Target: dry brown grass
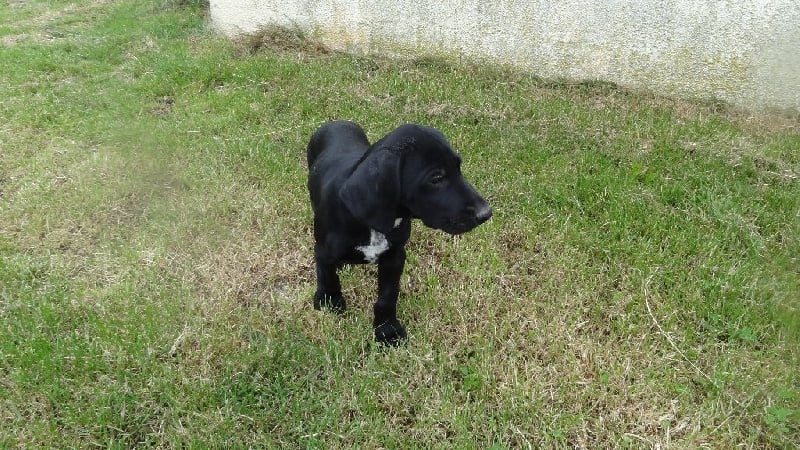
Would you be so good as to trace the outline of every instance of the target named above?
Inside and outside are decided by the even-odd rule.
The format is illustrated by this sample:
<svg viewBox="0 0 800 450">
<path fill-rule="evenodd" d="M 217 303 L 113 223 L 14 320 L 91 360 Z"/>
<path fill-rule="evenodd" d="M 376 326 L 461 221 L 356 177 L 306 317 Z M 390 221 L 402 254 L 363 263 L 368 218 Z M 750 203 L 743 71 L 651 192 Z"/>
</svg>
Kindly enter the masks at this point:
<svg viewBox="0 0 800 450">
<path fill-rule="evenodd" d="M 289 28 L 278 26 L 270 26 L 268 25 L 253 33 L 244 34 L 233 40 L 236 49 L 246 54 L 253 55 L 263 51 L 275 51 L 297 53 L 318 56 L 325 55 L 331 53 L 329 49 L 320 43 L 308 38 L 305 32 L 298 28 Z"/>
</svg>

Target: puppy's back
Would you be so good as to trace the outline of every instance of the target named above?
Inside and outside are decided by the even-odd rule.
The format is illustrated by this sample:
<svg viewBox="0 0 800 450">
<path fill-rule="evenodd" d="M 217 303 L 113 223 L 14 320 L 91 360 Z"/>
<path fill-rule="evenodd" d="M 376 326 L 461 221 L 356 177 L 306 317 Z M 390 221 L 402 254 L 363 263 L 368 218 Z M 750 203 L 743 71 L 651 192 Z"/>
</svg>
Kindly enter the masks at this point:
<svg viewBox="0 0 800 450">
<path fill-rule="evenodd" d="M 339 153 L 352 152 L 363 153 L 369 146 L 369 141 L 362 128 L 356 123 L 349 121 L 331 121 L 325 123 L 318 128 L 312 136 L 307 147 L 307 161 L 309 170 L 323 151 L 330 151 L 333 153 Z"/>
</svg>

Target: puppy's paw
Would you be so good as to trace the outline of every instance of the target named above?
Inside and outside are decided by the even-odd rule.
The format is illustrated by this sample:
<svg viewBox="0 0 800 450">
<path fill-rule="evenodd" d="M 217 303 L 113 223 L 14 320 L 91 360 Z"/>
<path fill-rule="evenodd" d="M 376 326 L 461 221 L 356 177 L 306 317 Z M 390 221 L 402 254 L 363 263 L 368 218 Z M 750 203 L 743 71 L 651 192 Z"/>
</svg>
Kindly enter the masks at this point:
<svg viewBox="0 0 800 450">
<path fill-rule="evenodd" d="M 319 310 L 326 308 L 337 314 L 343 314 L 346 309 L 346 302 L 341 294 L 329 295 L 318 291 L 315 293 L 313 305 L 315 310 Z"/>
<path fill-rule="evenodd" d="M 375 328 L 375 339 L 377 343 L 395 347 L 401 344 L 407 337 L 406 330 L 396 318 L 383 323 Z"/>
</svg>

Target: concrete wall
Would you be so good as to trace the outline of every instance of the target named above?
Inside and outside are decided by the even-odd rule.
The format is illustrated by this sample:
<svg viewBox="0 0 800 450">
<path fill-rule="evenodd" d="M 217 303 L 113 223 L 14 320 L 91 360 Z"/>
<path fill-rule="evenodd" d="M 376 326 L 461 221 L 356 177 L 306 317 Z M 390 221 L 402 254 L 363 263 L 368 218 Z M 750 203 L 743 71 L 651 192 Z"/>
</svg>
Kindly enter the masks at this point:
<svg viewBox="0 0 800 450">
<path fill-rule="evenodd" d="M 229 35 L 252 32 L 267 24 L 299 27 L 334 48 L 355 52 L 401 54 L 450 53 L 511 63 L 542 77 L 613 81 L 624 86 L 643 88 L 664 94 L 700 98 L 715 98 L 752 108 L 768 107 L 800 111 L 800 0 L 452 0 L 211 0 L 211 17 L 216 28 Z"/>
</svg>

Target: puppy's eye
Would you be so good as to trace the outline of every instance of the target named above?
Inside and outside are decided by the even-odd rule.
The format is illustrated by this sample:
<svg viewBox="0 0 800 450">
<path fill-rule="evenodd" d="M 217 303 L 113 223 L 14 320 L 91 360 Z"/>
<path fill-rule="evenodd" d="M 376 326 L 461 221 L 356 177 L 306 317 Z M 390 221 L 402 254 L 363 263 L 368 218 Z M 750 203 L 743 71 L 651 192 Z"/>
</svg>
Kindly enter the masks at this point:
<svg viewBox="0 0 800 450">
<path fill-rule="evenodd" d="M 437 172 L 433 174 L 429 180 L 429 184 L 436 185 L 442 183 L 445 179 L 445 173 L 443 172 Z"/>
</svg>

